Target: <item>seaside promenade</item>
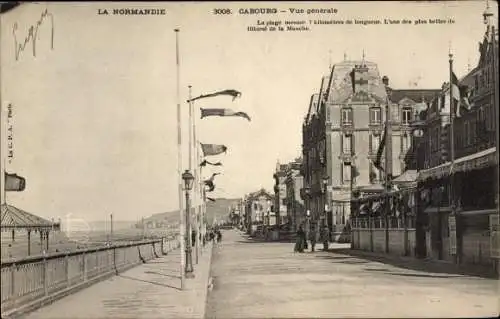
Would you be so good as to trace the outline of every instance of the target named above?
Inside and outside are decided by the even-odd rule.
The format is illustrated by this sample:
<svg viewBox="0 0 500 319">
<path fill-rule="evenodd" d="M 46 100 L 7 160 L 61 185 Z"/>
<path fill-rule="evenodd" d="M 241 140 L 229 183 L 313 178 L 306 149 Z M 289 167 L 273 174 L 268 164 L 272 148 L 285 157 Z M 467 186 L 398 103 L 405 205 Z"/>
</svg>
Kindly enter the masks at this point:
<svg viewBox="0 0 500 319">
<path fill-rule="evenodd" d="M 195 278 L 185 280 L 185 288 L 181 289 L 180 271 L 181 267 L 181 249 L 176 249 L 164 256 L 157 258 L 93 285 L 83 290 L 57 301 L 52 304 L 21 317 L 26 319 L 93 318 L 205 318 L 205 304 L 213 244 L 209 243 L 202 251 L 197 264 L 194 265 L 195 271 Z"/>
<path fill-rule="evenodd" d="M 20 318 L 33 319 L 82 318 L 281 318 L 355 318 L 378 317 L 394 318 L 416 317 L 491 317 L 499 313 L 498 280 L 458 274 L 441 270 L 419 267 L 410 263 L 398 264 L 352 253 L 345 244 L 331 244 L 328 251 L 293 253 L 293 243 L 257 241 L 236 230 L 224 230 L 222 243 L 207 244 L 195 266 L 195 278 L 186 280 L 186 289 L 182 290 L 180 284 L 181 251 L 177 249 L 99 282 L 32 312 L 23 314 Z"/>
</svg>

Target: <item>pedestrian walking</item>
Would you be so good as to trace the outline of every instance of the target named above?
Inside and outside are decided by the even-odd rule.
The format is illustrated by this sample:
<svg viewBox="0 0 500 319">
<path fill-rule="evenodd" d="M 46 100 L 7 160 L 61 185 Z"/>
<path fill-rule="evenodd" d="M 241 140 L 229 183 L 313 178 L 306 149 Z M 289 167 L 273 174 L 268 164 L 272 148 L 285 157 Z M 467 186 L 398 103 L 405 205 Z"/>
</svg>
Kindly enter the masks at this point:
<svg viewBox="0 0 500 319">
<path fill-rule="evenodd" d="M 311 252 L 313 252 L 315 251 L 316 239 L 316 232 L 314 228 L 315 227 L 312 227 L 309 236 L 310 234 L 310 239 L 309 237 L 311 244 Z"/>
<path fill-rule="evenodd" d="M 322 229 L 321 235 L 321 239 L 323 243 L 323 250 L 326 251 L 328 250 L 329 246 L 329 229 L 327 225 L 324 225 Z"/>
<path fill-rule="evenodd" d="M 306 241 L 306 235 L 302 227 L 303 226 L 299 226 L 297 233 L 296 243 L 294 249 L 295 252 L 303 253 Z"/>
<path fill-rule="evenodd" d="M 196 241 L 196 231 L 194 230 L 193 229 L 191 233 L 192 247 L 196 246 L 195 245 Z"/>
<path fill-rule="evenodd" d="M 217 243 L 220 243 L 222 239 L 222 235 L 220 230 L 218 229 L 216 233 L 217 239 Z"/>
</svg>

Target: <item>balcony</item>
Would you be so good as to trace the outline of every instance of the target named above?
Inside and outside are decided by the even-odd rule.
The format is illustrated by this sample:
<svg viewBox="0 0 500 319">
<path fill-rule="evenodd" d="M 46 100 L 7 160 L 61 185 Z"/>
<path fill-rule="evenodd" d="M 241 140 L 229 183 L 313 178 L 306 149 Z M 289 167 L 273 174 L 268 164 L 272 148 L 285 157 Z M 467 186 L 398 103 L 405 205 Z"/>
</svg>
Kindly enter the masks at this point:
<svg viewBox="0 0 500 319">
<path fill-rule="evenodd" d="M 341 125 L 341 132 L 346 135 L 352 135 L 354 131 L 355 128 L 354 127 L 353 122 L 343 122 Z"/>
<path fill-rule="evenodd" d="M 369 129 L 373 135 L 381 136 L 383 132 L 384 127 L 382 122 L 370 122 L 369 125 Z"/>
<path fill-rule="evenodd" d="M 344 152 L 344 151 L 339 155 L 339 159 L 342 161 L 346 162 L 346 161 L 350 162 L 357 157 L 355 155 L 354 153 Z"/>
</svg>

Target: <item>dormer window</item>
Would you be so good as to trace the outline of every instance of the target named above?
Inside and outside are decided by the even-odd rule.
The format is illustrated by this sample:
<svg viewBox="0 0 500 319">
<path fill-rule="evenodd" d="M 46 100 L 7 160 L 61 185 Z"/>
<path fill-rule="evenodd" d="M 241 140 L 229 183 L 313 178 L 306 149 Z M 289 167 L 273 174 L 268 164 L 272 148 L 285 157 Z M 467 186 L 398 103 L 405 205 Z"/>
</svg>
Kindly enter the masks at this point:
<svg viewBox="0 0 500 319">
<path fill-rule="evenodd" d="M 409 125 L 412 119 L 412 112 L 411 108 L 406 107 L 402 109 L 402 118 L 401 120 L 403 125 Z"/>
</svg>

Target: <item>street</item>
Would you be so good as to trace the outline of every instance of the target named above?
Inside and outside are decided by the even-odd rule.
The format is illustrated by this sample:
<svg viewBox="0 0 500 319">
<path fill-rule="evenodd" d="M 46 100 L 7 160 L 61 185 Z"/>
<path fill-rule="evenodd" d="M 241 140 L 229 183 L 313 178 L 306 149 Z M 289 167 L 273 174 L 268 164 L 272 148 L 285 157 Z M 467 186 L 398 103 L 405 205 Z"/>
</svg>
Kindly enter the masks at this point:
<svg viewBox="0 0 500 319">
<path fill-rule="evenodd" d="M 222 243 L 213 250 L 212 265 L 213 289 L 209 292 L 206 311 L 206 318 L 321 317 L 484 317 L 498 315 L 499 301 L 497 294 L 498 284 L 497 280 L 440 273 L 440 274 L 404 269 L 377 262 L 331 252 L 293 253 L 293 243 L 253 242 L 244 234 L 231 230 L 224 232 Z M 331 244 L 330 248 L 346 248 L 345 244 Z"/>
</svg>

